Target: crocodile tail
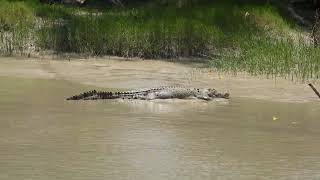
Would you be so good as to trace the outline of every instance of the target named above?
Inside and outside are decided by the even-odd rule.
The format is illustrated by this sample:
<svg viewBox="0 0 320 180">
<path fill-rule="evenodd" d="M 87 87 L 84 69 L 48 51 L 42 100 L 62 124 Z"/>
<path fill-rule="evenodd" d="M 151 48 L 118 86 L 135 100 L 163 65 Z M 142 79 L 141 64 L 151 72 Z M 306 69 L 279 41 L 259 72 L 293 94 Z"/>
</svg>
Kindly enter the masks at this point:
<svg viewBox="0 0 320 180">
<path fill-rule="evenodd" d="M 66 100 L 80 100 L 94 95 L 98 93 L 97 92 L 96 90 L 91 90 L 93 91 L 89 91 L 76 95 L 72 96 L 67 98 Z"/>
</svg>

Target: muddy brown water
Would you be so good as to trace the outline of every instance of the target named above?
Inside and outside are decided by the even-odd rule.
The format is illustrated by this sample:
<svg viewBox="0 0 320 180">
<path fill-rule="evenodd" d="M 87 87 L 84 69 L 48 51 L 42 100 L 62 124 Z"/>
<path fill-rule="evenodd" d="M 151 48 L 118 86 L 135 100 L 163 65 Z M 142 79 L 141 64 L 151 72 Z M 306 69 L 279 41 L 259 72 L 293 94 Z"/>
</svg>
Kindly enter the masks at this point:
<svg viewBox="0 0 320 180">
<path fill-rule="evenodd" d="M 105 179 L 242 179 L 320 179 L 320 106 L 312 91 L 300 84 L 284 81 L 275 81 L 244 77 L 225 77 L 212 72 L 191 68 L 185 65 L 160 62 L 139 62 L 93 60 L 68 62 L 64 61 L 18 60 L 10 58 L 3 58 L 0 63 L 0 179 L 20 180 L 25 179 L 66 179 L 70 180 Z M 146 101 L 126 100 L 68 102 L 63 99 L 69 95 L 94 88 L 99 89 L 128 89 L 160 84 L 183 84 L 195 86 L 212 86 L 232 92 L 232 97 L 229 101 L 222 100 L 210 102 L 192 100 Z"/>
</svg>

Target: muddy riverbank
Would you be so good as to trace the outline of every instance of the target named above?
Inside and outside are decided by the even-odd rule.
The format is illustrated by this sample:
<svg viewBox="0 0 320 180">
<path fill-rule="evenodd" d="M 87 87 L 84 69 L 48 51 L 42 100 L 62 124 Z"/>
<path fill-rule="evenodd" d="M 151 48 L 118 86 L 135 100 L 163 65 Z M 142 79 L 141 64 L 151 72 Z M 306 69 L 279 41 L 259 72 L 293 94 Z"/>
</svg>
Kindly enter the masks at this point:
<svg viewBox="0 0 320 180">
<path fill-rule="evenodd" d="M 100 88 L 123 89 L 130 89 L 161 86 L 169 86 L 173 85 L 201 87 L 211 87 L 225 91 L 229 91 L 233 97 L 240 97 L 267 100 L 271 101 L 294 102 L 311 102 L 317 100 L 315 95 L 307 84 L 308 83 L 294 82 L 280 78 L 276 79 L 268 79 L 265 77 L 254 77 L 244 74 L 239 74 L 236 76 L 220 73 L 210 68 L 201 68 L 202 64 L 188 63 L 187 64 L 159 61 L 140 60 L 108 59 L 80 59 L 68 61 L 64 60 L 33 59 L 1 58 L 0 64 L 0 76 L 8 76 L 28 78 L 32 78 L 51 79 L 68 81 L 73 83 L 94 86 L 98 89 Z M 83 91 L 80 88 L 78 92 Z M 313 82 L 317 86 L 317 82 Z"/>
</svg>

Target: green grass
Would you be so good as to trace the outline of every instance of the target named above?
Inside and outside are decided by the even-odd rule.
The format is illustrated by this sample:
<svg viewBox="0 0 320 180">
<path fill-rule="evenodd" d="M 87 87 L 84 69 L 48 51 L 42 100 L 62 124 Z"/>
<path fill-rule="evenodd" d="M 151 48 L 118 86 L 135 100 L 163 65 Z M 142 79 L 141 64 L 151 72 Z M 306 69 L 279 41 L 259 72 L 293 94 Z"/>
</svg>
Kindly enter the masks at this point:
<svg viewBox="0 0 320 180">
<path fill-rule="evenodd" d="M 210 3 L 203 1 L 195 5 L 190 1 L 186 2 L 181 8 L 176 7 L 176 1 L 170 1 L 169 6 L 161 6 L 157 3 L 151 3 L 144 5 L 137 5 L 131 4 L 125 8 L 102 8 L 98 10 L 93 8 L 86 8 L 82 9 L 60 5 L 45 5 L 33 0 L 28 0 L 23 2 L 2 0 L 5 6 L 10 12 L 0 13 L 0 27 L 7 26 L 35 31 L 34 35 L 37 45 L 43 50 L 53 50 L 59 53 L 71 52 L 92 55 L 92 56 L 111 55 L 130 57 L 155 58 L 204 57 L 210 57 L 210 65 L 222 71 L 233 72 L 245 71 L 255 75 L 265 74 L 274 77 L 298 78 L 302 79 L 319 78 L 319 50 L 306 43 L 298 43 L 300 39 L 292 35 L 299 35 L 301 30 L 293 23 L 282 17 L 277 5 L 261 3 L 261 1 L 252 1 L 245 3 L 236 0 L 225 3 L 220 2 Z M 20 22 L 21 26 L 10 24 L 12 16 L 19 17 L 14 14 L 16 5 L 24 9 L 23 16 L 27 15 L 31 22 L 25 23 L 16 19 L 11 22 Z M 40 19 L 45 23 L 39 28 L 32 26 L 34 19 Z"/>
</svg>

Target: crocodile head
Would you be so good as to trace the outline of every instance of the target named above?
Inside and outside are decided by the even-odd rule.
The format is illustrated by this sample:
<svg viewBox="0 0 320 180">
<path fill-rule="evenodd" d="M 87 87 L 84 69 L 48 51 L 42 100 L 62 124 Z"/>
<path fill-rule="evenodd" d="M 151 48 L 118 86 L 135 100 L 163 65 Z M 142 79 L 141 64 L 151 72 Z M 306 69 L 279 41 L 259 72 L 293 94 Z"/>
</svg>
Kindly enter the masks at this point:
<svg viewBox="0 0 320 180">
<path fill-rule="evenodd" d="M 212 89 L 210 88 L 208 89 L 206 89 L 206 93 L 207 93 L 209 97 L 216 98 L 223 98 L 228 99 L 230 95 L 229 93 L 220 93 L 216 90 L 213 88 Z"/>
</svg>

